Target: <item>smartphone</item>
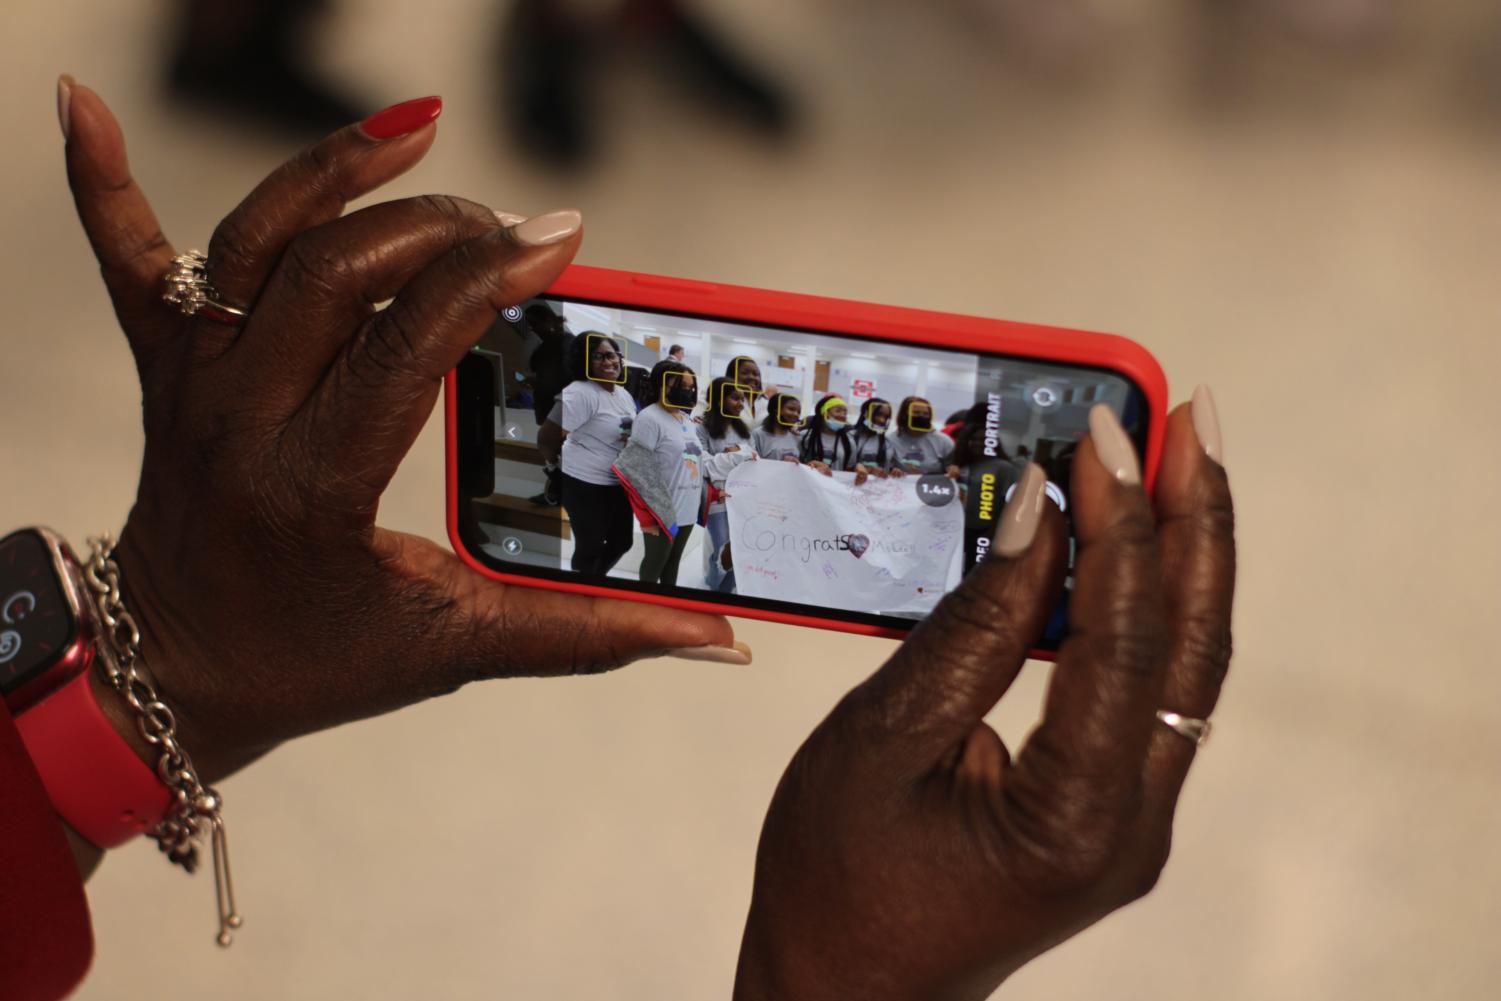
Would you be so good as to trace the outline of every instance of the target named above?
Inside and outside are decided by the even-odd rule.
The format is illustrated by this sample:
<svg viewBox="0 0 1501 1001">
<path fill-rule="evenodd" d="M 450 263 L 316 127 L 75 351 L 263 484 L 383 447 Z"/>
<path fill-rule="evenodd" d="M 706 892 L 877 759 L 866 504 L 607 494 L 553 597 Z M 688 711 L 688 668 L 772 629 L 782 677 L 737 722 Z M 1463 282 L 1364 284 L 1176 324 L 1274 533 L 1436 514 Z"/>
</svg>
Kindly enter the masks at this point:
<svg viewBox="0 0 1501 1001">
<path fill-rule="evenodd" d="M 1143 347 L 1118 336 L 572 265 L 542 296 L 508 307 L 445 382 L 449 538 L 460 558 L 482 574 L 511 583 L 873 635 L 903 637 L 985 556 L 1006 500 L 1029 460 L 1047 471 L 1049 496 L 1069 518 L 1069 469 L 1092 407 L 1103 402 L 1117 414 L 1139 453 L 1149 491 L 1155 480 L 1166 414 L 1167 386 L 1161 367 Z M 1071 577 L 1034 655 L 1048 658 L 1066 635 Z"/>
</svg>

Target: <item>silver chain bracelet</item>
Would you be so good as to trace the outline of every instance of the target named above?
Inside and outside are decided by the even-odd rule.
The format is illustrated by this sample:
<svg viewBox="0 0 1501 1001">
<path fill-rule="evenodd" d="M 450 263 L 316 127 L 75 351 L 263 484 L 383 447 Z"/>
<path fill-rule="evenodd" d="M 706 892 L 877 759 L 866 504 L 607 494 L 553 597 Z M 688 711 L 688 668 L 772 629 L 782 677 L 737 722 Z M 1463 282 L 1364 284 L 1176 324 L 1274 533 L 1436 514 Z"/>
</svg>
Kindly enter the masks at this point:
<svg viewBox="0 0 1501 1001">
<path fill-rule="evenodd" d="M 235 905 L 222 803 L 219 793 L 201 782 L 189 756 L 176 739 L 176 718 L 142 671 L 139 627 L 124 605 L 120 587 L 121 571 L 113 556 L 115 541 L 109 534 L 88 539 L 92 550 L 84 571 L 103 627 L 100 640 L 102 672 L 110 685 L 124 697 L 135 715 L 135 724 L 144 741 L 161 751 L 155 772 L 172 793 L 172 802 L 165 816 L 150 833 L 170 860 L 192 874 L 199 861 L 197 840 L 207 833 L 210 839 L 219 925 L 217 943 L 223 947 L 232 944 L 232 931 L 243 923 Z"/>
</svg>

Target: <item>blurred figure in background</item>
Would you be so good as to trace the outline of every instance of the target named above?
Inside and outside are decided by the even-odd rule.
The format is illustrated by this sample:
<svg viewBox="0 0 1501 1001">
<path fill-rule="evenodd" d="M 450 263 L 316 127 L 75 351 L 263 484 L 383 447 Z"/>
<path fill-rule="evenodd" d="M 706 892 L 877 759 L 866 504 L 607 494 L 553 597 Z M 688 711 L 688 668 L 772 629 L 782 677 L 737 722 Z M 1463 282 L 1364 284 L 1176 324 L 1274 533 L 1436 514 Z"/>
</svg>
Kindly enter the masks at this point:
<svg viewBox="0 0 1501 1001">
<path fill-rule="evenodd" d="M 992 39 L 1003 60 L 1027 75 L 1057 84 L 1070 84 L 1095 74 L 1119 48 L 1120 29 L 1149 15 L 1152 4 L 1122 4 L 1107 0 L 962 0 L 955 8 L 957 15 L 977 24 L 984 38 Z M 1209 49 L 1243 45 L 1248 36 L 1263 30 L 1326 50 L 1360 50 L 1377 46 L 1393 37 L 1398 27 L 1398 9 L 1394 0 L 1199 0 L 1198 11 L 1210 21 Z M 1222 52 L 1213 52 L 1214 59 L 1229 58 Z"/>
<path fill-rule="evenodd" d="M 535 389 L 534 414 L 539 424 L 545 420 L 559 394 L 575 377 L 567 368 L 568 352 L 576 336 L 567 330 L 566 322 L 563 317 L 545 305 L 538 303 L 527 308 L 524 315 L 529 329 L 538 335 L 542 342 L 531 354 L 529 364 Z"/>
<path fill-rule="evenodd" d="M 632 42 L 644 50 L 644 62 L 668 75 L 678 93 L 711 109 L 717 119 L 747 125 L 768 140 L 787 135 L 794 118 L 783 89 L 740 54 L 732 41 L 679 0 L 521 0 L 506 5 L 497 58 L 498 110 L 520 149 L 558 166 L 579 166 L 588 160 L 596 145 L 595 72 L 607 47 Z M 316 135 L 367 116 L 367 102 L 342 92 L 316 72 L 312 41 L 318 17 L 333 7 L 327 0 L 178 0 L 176 40 L 168 62 L 167 83 L 174 96 L 286 131 L 297 137 Z"/>
<path fill-rule="evenodd" d="M 560 394 L 574 378 L 567 368 L 568 353 L 576 336 L 567 331 L 565 319 L 545 305 L 537 303 L 525 309 L 527 327 L 543 341 L 532 353 L 528 362 L 532 376 L 532 407 L 539 430 L 546 427 L 549 420 L 553 420 L 553 429 L 560 428 L 559 416 L 553 413 Z M 544 464 L 546 483 L 543 492 L 530 498 L 531 503 L 540 506 L 558 506 L 561 502 L 560 468 L 555 461 Z M 561 445 L 561 436 L 556 441 Z"/>
<path fill-rule="evenodd" d="M 791 105 L 782 88 L 743 57 L 732 42 L 680 0 L 520 0 L 513 5 L 502 29 L 500 63 L 506 126 L 528 152 L 559 166 L 579 166 L 591 158 L 597 143 L 596 75 L 607 43 L 611 48 L 632 40 L 645 50 L 645 61 L 668 76 L 679 93 L 710 108 L 717 116 L 751 128 L 766 138 L 785 137 L 794 122 Z"/>
<path fill-rule="evenodd" d="M 176 0 L 177 26 L 174 48 L 168 59 L 167 86 L 174 97 L 291 132 L 296 137 L 320 135 L 352 121 L 363 120 L 372 109 L 357 97 L 343 93 L 315 72 L 309 41 L 316 17 L 326 9 L 324 0 Z"/>
</svg>

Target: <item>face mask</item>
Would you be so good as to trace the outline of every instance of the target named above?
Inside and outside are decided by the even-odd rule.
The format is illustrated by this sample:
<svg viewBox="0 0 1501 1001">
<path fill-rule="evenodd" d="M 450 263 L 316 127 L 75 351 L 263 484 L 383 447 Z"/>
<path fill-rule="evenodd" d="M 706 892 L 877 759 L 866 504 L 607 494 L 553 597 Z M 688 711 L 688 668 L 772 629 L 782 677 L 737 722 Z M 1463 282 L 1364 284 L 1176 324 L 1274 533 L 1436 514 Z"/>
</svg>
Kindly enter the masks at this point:
<svg viewBox="0 0 1501 1001">
<path fill-rule="evenodd" d="M 848 427 L 847 422 L 831 418 L 825 418 L 825 424 L 826 428 L 831 431 L 836 433 Z"/>
<path fill-rule="evenodd" d="M 882 422 L 878 423 L 871 423 L 869 426 L 871 430 L 877 433 L 883 433 L 889 428 L 889 422 Z"/>
<path fill-rule="evenodd" d="M 676 407 L 685 409 L 693 407 L 697 401 L 697 395 L 696 388 L 684 384 L 679 380 L 669 387 L 666 396 L 667 402 Z"/>
</svg>

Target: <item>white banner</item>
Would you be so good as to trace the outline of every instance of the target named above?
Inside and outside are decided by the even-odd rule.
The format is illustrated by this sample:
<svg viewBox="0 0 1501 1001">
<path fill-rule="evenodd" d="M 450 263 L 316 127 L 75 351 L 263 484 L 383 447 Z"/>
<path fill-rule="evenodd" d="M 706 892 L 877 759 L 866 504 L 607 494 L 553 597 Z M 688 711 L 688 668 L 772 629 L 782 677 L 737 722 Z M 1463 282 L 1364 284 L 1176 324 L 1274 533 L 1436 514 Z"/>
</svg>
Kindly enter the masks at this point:
<svg viewBox="0 0 1501 1001">
<path fill-rule="evenodd" d="M 930 612 L 941 596 L 958 583 L 962 570 L 963 508 L 953 481 L 941 476 L 870 479 L 856 488 L 853 473 L 821 474 L 811 468 L 784 461 L 759 460 L 740 464 L 730 475 L 725 485 L 736 590 L 739 594 L 859 612 L 922 615 Z"/>
</svg>

